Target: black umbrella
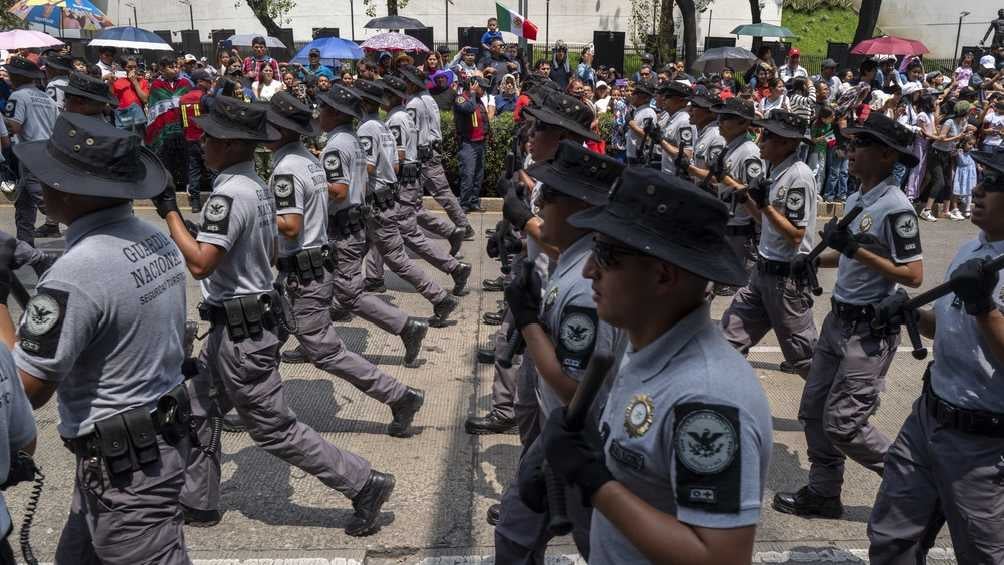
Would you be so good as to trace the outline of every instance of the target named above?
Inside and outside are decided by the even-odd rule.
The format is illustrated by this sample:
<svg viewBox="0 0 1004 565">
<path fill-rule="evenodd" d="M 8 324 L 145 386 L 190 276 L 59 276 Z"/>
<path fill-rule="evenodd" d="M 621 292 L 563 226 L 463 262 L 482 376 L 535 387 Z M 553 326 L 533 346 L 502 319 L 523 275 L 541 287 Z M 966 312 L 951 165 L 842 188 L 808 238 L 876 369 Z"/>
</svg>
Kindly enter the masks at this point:
<svg viewBox="0 0 1004 565">
<path fill-rule="evenodd" d="M 395 15 L 375 18 L 366 23 L 364 27 L 371 29 L 387 29 L 391 30 L 404 29 L 423 29 L 427 26 L 418 20 L 413 18 Z"/>
</svg>

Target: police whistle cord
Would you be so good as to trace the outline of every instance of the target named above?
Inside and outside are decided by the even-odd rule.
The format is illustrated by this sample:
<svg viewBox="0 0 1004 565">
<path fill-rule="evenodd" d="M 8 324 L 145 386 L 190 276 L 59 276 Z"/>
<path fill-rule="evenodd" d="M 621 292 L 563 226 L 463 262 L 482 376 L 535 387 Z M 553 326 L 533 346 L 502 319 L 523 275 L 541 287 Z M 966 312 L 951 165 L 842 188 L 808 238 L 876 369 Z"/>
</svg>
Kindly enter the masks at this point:
<svg viewBox="0 0 1004 565">
<path fill-rule="evenodd" d="M 578 387 L 566 411 L 565 417 L 566 427 L 573 431 L 581 431 L 584 427 L 591 407 L 614 361 L 612 356 L 606 353 L 594 354 Z M 550 533 L 556 536 L 566 535 L 572 531 L 573 526 L 567 515 L 566 486 L 545 461 L 543 467 L 547 492 L 550 517 L 548 525 Z"/>
<path fill-rule="evenodd" d="M 19 542 L 23 557 L 27 565 L 38 565 L 38 562 L 34 555 L 30 542 L 30 532 L 41 496 L 42 491 L 44 487 L 45 476 L 37 465 L 33 465 L 33 483 L 29 497 L 29 501 L 26 505 L 19 535 Z"/>
<path fill-rule="evenodd" d="M 806 275 L 813 295 L 818 296 L 822 295 L 823 290 L 819 282 L 817 273 L 813 263 L 823 251 L 825 251 L 829 245 L 829 239 L 823 238 L 809 253 L 805 258 L 806 270 Z M 836 230 L 843 230 L 848 228 L 851 223 L 864 209 L 857 205 L 843 216 L 836 226 Z"/>
</svg>

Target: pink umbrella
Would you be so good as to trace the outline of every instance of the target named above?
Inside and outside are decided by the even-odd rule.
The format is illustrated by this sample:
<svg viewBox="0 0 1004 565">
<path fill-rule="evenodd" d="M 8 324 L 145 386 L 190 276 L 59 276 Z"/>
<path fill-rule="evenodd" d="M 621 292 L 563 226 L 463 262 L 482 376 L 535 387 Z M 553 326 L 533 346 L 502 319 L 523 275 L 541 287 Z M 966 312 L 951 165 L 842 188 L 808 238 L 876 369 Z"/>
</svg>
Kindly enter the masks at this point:
<svg viewBox="0 0 1004 565">
<path fill-rule="evenodd" d="M 929 51 L 923 43 L 919 41 L 892 36 L 883 36 L 862 41 L 851 49 L 851 54 L 866 55 L 889 54 L 896 55 L 915 55 L 928 53 Z"/>
<path fill-rule="evenodd" d="M 45 33 L 37 31 L 19 29 L 0 33 L 0 49 L 9 50 L 31 48 L 42 48 L 63 45 L 63 42 Z"/>
<path fill-rule="evenodd" d="M 431 50 L 419 40 L 413 37 L 401 33 L 391 32 L 387 32 L 376 35 L 365 41 L 361 46 L 364 50 L 377 51 L 411 51 L 428 52 Z"/>
</svg>

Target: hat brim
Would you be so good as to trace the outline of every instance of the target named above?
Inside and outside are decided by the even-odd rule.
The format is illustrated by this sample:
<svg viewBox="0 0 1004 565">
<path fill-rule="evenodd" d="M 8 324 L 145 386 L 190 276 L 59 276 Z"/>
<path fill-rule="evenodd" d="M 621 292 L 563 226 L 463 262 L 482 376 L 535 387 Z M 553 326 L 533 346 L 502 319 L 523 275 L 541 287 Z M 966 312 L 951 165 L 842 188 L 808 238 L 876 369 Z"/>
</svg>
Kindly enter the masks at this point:
<svg viewBox="0 0 1004 565">
<path fill-rule="evenodd" d="M 752 124 L 756 127 L 760 127 L 765 129 L 773 134 L 790 139 L 795 139 L 807 143 L 811 143 L 812 139 L 803 131 L 798 131 L 776 121 L 766 120 L 754 119 Z"/>
<path fill-rule="evenodd" d="M 408 96 L 406 91 L 396 89 L 387 85 L 384 85 L 385 92 L 397 97 L 404 99 Z"/>
<path fill-rule="evenodd" d="M 18 68 L 11 65 L 3 65 L 3 68 L 10 74 L 32 78 L 36 78 L 40 79 L 45 77 L 44 72 L 40 70 L 36 71 L 30 71 Z"/>
<path fill-rule="evenodd" d="M 43 184 L 61 192 L 87 196 L 135 200 L 148 199 L 162 193 L 168 184 L 169 174 L 161 162 L 152 151 L 145 147 L 139 147 L 140 162 L 145 170 L 144 178 L 134 181 L 118 181 L 104 178 L 87 171 L 72 167 L 51 155 L 47 150 L 48 140 L 15 144 L 13 150 L 22 165 Z"/>
<path fill-rule="evenodd" d="M 710 111 L 716 104 L 705 100 L 705 99 L 697 97 L 692 97 L 688 99 L 692 105 Z"/>
<path fill-rule="evenodd" d="M 212 114 L 208 115 L 198 116 L 193 119 L 199 127 L 209 136 L 219 139 L 239 140 L 263 142 L 271 142 L 278 141 L 281 137 L 280 133 L 270 124 L 267 125 L 265 134 L 255 133 L 218 122 Z"/>
<path fill-rule="evenodd" d="M 524 108 L 524 112 L 546 124 L 557 126 L 594 141 L 598 141 L 601 139 L 599 135 L 584 127 L 580 124 L 546 109 L 542 108 Z"/>
<path fill-rule="evenodd" d="M 362 119 L 362 113 L 357 109 L 344 105 L 325 96 L 319 96 L 318 98 L 322 103 L 322 104 L 331 108 L 343 114 L 351 116 L 357 119 Z"/>
<path fill-rule="evenodd" d="M 569 224 L 578 228 L 591 230 L 611 237 L 630 247 L 671 263 L 700 277 L 718 283 L 731 286 L 744 286 L 748 279 L 748 275 L 742 264 L 724 238 L 712 245 L 705 245 L 700 248 L 687 247 L 658 233 L 646 229 L 632 219 L 618 217 L 608 212 L 607 205 L 576 213 L 568 218 Z"/>
<path fill-rule="evenodd" d="M 418 88 L 425 89 L 426 83 L 419 76 L 411 73 L 403 72 L 403 71 L 399 73 L 402 78 Z"/>
<path fill-rule="evenodd" d="M 361 90 L 351 87 L 346 87 L 359 97 L 380 104 L 384 103 L 383 97 L 377 97 Z"/>
<path fill-rule="evenodd" d="M 85 98 L 92 100 L 117 106 L 119 103 L 118 99 L 110 94 L 104 96 L 77 88 L 70 85 L 63 85 L 59 84 L 54 87 L 63 90 L 64 93 Z"/>
<path fill-rule="evenodd" d="M 562 168 L 556 167 L 552 162 L 544 162 L 533 165 L 525 171 L 530 177 L 567 196 L 584 201 L 593 206 L 601 206 L 607 203 L 610 189 L 609 185 L 594 184 L 587 179 Z"/>
<path fill-rule="evenodd" d="M 970 155 L 976 163 L 1000 173 L 1004 173 L 1004 156 L 998 157 L 1002 154 L 996 153 L 992 153 L 981 151 L 971 151 Z"/>
<path fill-rule="evenodd" d="M 47 69 L 49 68 L 61 71 L 68 72 L 73 72 L 74 68 L 70 65 L 65 66 L 58 63 L 54 61 L 44 61 L 44 64 Z"/>
<path fill-rule="evenodd" d="M 290 130 L 305 136 L 319 136 L 322 132 L 318 120 L 312 118 L 307 125 L 300 123 L 281 115 L 270 108 L 267 112 L 267 121 L 276 127 Z"/>
<path fill-rule="evenodd" d="M 900 162 L 909 167 L 916 167 L 919 163 L 919 159 L 913 153 L 911 147 L 904 146 L 897 143 L 887 136 L 869 128 L 861 126 L 850 126 L 842 129 L 842 133 L 847 135 L 860 134 L 865 134 L 873 137 L 879 140 L 885 145 L 895 150 L 900 153 Z"/>
<path fill-rule="evenodd" d="M 755 114 L 751 115 L 743 114 L 728 108 L 723 105 L 715 105 L 710 108 L 710 111 L 718 116 L 725 115 L 735 116 L 752 122 L 756 120 Z"/>
</svg>

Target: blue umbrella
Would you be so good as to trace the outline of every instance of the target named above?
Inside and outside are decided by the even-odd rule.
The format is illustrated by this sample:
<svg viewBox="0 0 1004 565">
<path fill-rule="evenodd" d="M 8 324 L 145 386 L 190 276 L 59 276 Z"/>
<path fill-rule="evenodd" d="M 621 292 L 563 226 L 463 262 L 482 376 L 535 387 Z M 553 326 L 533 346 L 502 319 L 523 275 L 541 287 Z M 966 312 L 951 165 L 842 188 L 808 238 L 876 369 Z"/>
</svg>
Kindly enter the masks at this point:
<svg viewBox="0 0 1004 565">
<path fill-rule="evenodd" d="M 315 48 L 320 51 L 320 64 L 328 66 L 336 67 L 341 65 L 339 60 L 344 59 L 358 60 L 364 58 L 364 53 L 361 47 L 352 41 L 336 37 L 327 37 L 314 40 L 305 46 L 290 60 L 294 63 L 307 64 L 309 51 Z"/>
<path fill-rule="evenodd" d="M 173 51 L 173 47 L 167 43 L 158 35 L 145 29 L 126 26 L 107 28 L 102 31 L 90 42 L 90 46 L 107 46 L 119 48 L 152 50 Z"/>
</svg>

